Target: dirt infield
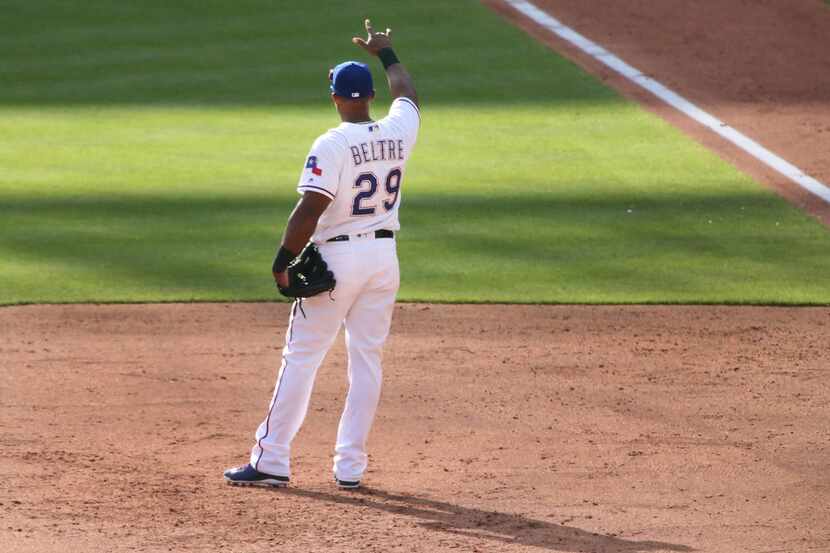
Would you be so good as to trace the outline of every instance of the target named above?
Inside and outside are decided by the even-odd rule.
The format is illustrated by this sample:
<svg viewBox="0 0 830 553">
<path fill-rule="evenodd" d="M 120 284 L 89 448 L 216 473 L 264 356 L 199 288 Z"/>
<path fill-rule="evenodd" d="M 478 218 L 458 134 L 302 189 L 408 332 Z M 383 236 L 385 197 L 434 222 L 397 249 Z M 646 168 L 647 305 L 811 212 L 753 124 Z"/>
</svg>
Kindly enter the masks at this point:
<svg viewBox="0 0 830 553">
<path fill-rule="evenodd" d="M 721 0 L 709 2 L 691 2 L 687 0 L 590 0 L 532 0 L 567 25 L 616 54 L 629 63 L 825 183 L 830 183 L 830 55 L 830 8 L 820 0 Z M 707 130 L 512 9 L 499 0 L 483 0 L 488 5 L 627 96 L 643 104 L 732 163 L 778 191 L 783 196 L 830 225 L 830 206 L 771 170 L 741 150 Z"/>
<path fill-rule="evenodd" d="M 626 552 L 687 551 L 827 551 L 830 547 L 830 354 L 827 349 L 830 308 L 486 306 L 399 305 L 387 351 L 384 395 L 371 441 L 372 463 L 364 493 L 338 492 L 330 481 L 330 456 L 345 387 L 344 351 L 340 340 L 320 372 L 308 419 L 296 443 L 293 489 L 274 491 L 231 488 L 220 480 L 223 468 L 245 460 L 255 427 L 267 408 L 288 313 L 284 304 L 33 306 L 0 309 L 0 544 L 8 552 L 107 551 L 566 551 Z"/>
</svg>

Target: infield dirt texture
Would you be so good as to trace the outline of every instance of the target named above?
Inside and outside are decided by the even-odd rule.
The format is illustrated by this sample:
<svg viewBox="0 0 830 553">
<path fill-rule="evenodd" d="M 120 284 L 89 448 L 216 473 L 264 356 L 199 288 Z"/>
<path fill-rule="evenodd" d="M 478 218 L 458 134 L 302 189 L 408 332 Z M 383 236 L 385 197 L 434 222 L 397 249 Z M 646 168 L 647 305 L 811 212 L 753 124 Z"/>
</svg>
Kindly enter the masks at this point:
<svg viewBox="0 0 830 553">
<path fill-rule="evenodd" d="M 128 305 L 21 305 L 0 308 L 0 551 L 25 553 L 76 551 L 389 552 L 465 551 L 815 553 L 830 551 L 830 307 L 399 304 L 386 350 L 384 393 L 370 445 L 372 459 L 364 491 L 338 492 L 330 481 L 330 456 L 345 389 L 344 350 L 339 340 L 321 369 L 306 423 L 297 439 L 293 488 L 275 491 L 231 488 L 220 480 L 223 469 L 244 461 L 271 394 L 289 311 L 285 303 Z M 505 205 L 540 225 L 554 215 L 575 267 L 592 271 L 581 281 L 577 272 L 546 265 L 545 248 L 509 250 L 508 221 L 494 216 L 492 233 L 476 244 L 480 210 L 499 210 L 503 191 L 470 203 L 459 180 L 446 186 L 460 196 L 437 213 L 426 213 L 438 196 L 417 187 L 453 166 L 450 158 L 417 166 L 404 271 L 410 270 L 409 298 L 494 300 L 452 288 L 479 285 L 497 263 L 536 263 L 532 287 L 510 298 L 522 301 L 717 301 L 827 304 L 828 230 L 712 158 L 648 120 L 631 120 L 661 139 L 637 144 L 691 156 L 678 166 L 684 177 L 705 166 L 715 175 L 676 204 L 654 182 L 671 182 L 669 165 L 632 163 L 617 175 L 626 193 L 592 201 L 556 187 L 543 203 L 527 195 Z M 222 130 L 237 127 L 260 136 L 304 124 L 300 108 L 252 128 L 249 108 L 223 112 L 197 133 L 195 107 L 141 117 L 140 91 L 118 88 L 122 102 L 108 105 L 105 96 L 68 99 L 80 82 L 38 88 L 36 74 L 0 93 L 3 105 L 2 186 L 3 303 L 68 298 L 101 290 L 100 299 L 177 299 L 223 297 L 262 264 L 240 256 L 238 270 L 223 273 L 222 260 L 192 266 L 129 241 L 131 227 L 146 217 L 156 228 L 139 231 L 161 243 L 175 212 L 223 224 L 221 176 L 250 165 L 255 182 L 275 163 L 278 177 L 294 180 L 293 165 L 281 159 L 230 155 L 187 174 L 197 149 L 165 153 L 172 135 L 160 131 L 161 121 L 201 135 L 219 152 Z M 550 0 L 542 3 L 562 20 L 827 182 L 830 145 L 827 60 L 816 53 L 830 51 L 830 10 L 818 0 L 788 2 L 724 0 L 703 10 L 698 2 Z M 167 155 L 180 176 L 211 183 L 206 190 L 185 190 L 171 206 L 156 168 L 146 167 L 149 188 L 132 196 L 86 202 L 77 151 L 28 148 L 55 118 L 58 136 L 77 137 L 78 105 L 89 101 L 82 116 L 100 112 L 105 137 L 121 136 L 113 117 L 121 110 L 157 134 L 127 160 L 136 168 Z M 294 196 L 281 192 L 272 216 L 265 180 L 228 209 L 260 218 L 226 236 L 225 253 L 248 248 Z M 658 106 L 648 106 L 820 219 L 827 209 Z M 679 225 L 673 240 L 658 240 L 662 223 L 631 228 L 610 223 L 633 199 Z M 570 92 L 591 91 L 604 100 L 569 117 L 597 116 L 597 140 L 609 145 L 603 113 L 630 109 L 585 78 Z M 425 117 L 489 112 L 501 129 L 512 129 L 508 113 L 446 101 L 431 114 L 425 97 Z M 535 157 L 550 174 L 595 154 L 580 146 Z M 470 274 L 430 273 L 432 259 L 451 261 L 469 243 Z M 436 144 L 418 150 L 417 156 L 451 147 L 453 124 L 432 122 Z M 72 257 L 67 247 L 87 238 L 93 251 L 108 255 L 98 267 Z M 615 259 L 575 259 L 579 243 L 598 246 L 625 234 L 601 254 Z M 593 72 L 598 69 L 527 23 L 507 15 Z M 57 199 L 30 187 L 60 170 Z M 204 93 L 214 109 L 232 86 L 224 81 Z M 642 268 L 619 260 L 638 242 Z M 649 102 L 606 74 L 596 73 L 628 96 Z M 196 224 L 177 240 L 201 242 Z M 192 279 L 170 288 L 173 268 Z M 654 261 L 678 264 L 654 278 Z M 515 112 L 529 120 L 539 98 Z M 54 275 L 71 274 L 80 280 L 55 285 Z M 488 80 L 480 76 L 470 87 L 471 98 Z M 688 228 L 712 212 L 716 221 Z M 108 241 L 123 242 L 128 255 L 116 251 Z M 237 293 L 248 300 L 258 297 L 259 289 Z M 495 162 L 490 176 L 508 178 Z M 142 268 L 153 287 L 140 287 Z M 298 65 L 299 79 L 316 79 Z M 65 232 L 51 237 L 49 221 Z M 192 284 L 206 274 L 204 291 Z M 130 203 L 144 193 L 152 202 Z"/>
</svg>

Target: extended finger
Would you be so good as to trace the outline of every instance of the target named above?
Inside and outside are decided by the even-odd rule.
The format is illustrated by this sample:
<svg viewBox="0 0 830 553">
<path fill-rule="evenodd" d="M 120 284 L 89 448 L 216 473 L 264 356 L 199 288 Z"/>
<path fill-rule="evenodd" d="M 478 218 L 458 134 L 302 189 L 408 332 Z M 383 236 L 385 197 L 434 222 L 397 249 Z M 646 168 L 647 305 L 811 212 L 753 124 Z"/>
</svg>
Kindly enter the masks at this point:
<svg viewBox="0 0 830 553">
<path fill-rule="evenodd" d="M 373 29 L 371 23 L 369 19 L 366 19 L 365 22 L 365 26 L 367 33 L 371 36 L 373 33 Z"/>
<path fill-rule="evenodd" d="M 359 37 L 353 37 L 352 40 L 353 43 L 364 48 L 368 47 L 367 46 L 367 42 L 363 39 Z"/>
<path fill-rule="evenodd" d="M 391 28 L 387 28 L 385 33 L 387 37 L 391 37 Z"/>
</svg>

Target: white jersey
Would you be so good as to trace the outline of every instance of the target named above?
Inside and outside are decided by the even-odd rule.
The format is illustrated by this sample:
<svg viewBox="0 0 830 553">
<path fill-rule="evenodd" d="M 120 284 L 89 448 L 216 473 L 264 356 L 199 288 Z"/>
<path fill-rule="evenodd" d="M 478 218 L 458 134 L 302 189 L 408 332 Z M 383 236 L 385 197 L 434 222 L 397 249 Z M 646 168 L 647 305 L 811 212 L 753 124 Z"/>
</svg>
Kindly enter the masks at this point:
<svg viewBox="0 0 830 553">
<path fill-rule="evenodd" d="M 394 100 L 386 117 L 376 122 L 356 123 L 344 123 L 320 136 L 313 144 L 297 187 L 299 193 L 314 192 L 326 195 L 333 200 L 319 219 L 312 241 L 320 244 L 335 236 L 360 234 L 383 229 L 396 231 L 400 228 L 398 216 L 405 165 L 415 145 L 420 124 L 419 110 L 413 101 L 408 98 L 401 97 Z"/>
</svg>

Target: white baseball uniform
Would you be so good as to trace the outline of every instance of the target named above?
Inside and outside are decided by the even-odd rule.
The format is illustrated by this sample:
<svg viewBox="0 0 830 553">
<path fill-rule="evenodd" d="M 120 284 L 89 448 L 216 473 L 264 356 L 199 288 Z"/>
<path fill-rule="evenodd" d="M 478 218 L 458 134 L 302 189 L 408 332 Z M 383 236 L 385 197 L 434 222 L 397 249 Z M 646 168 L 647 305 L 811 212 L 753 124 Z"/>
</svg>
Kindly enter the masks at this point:
<svg viewBox="0 0 830 553">
<path fill-rule="evenodd" d="M 300 193 L 313 192 L 325 195 L 333 200 L 320 218 L 312 239 L 338 282 L 332 295 L 323 294 L 294 303 L 282 353 L 282 361 L 267 416 L 258 428 L 250 462 L 259 472 L 290 477 L 290 445 L 305 417 L 317 370 L 344 323 L 348 357 L 349 391 L 339 425 L 334 460 L 334 472 L 338 479 L 352 481 L 361 479 L 367 467 L 366 443 L 380 396 L 382 348 L 388 334 L 399 283 L 399 269 L 394 238 L 376 237 L 375 231 L 397 231 L 400 227 L 398 217 L 405 167 L 416 141 L 420 124 L 419 109 L 408 97 L 393 100 L 388 116 L 376 122 L 344 123 L 320 136 L 313 144 L 297 188 Z"/>
</svg>

